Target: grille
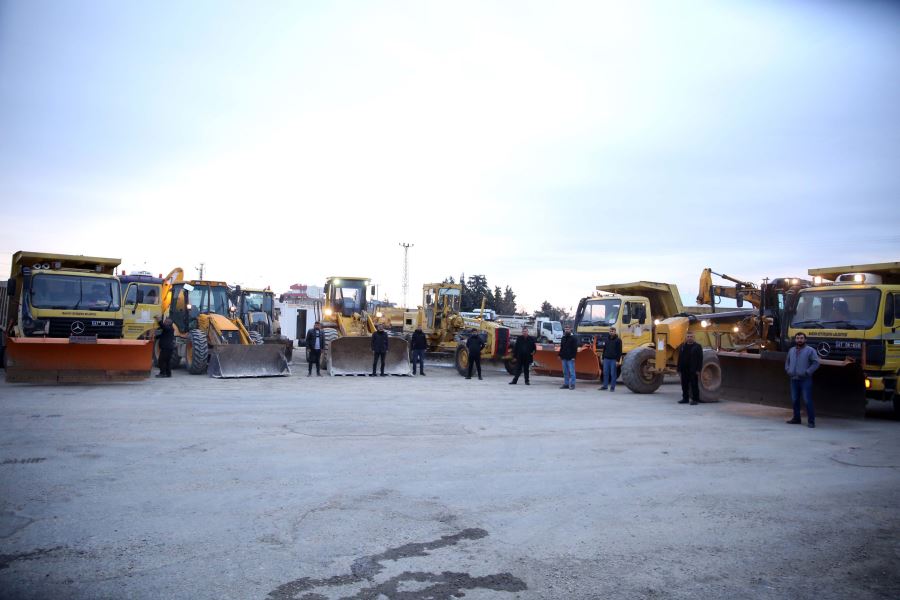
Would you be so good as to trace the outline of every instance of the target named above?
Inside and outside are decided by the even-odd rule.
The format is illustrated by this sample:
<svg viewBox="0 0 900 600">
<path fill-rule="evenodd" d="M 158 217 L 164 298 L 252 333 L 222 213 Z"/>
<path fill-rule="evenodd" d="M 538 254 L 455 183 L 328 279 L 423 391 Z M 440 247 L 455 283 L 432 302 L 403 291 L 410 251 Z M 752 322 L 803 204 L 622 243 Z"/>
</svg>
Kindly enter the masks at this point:
<svg viewBox="0 0 900 600">
<path fill-rule="evenodd" d="M 67 338 L 72 335 L 87 336 L 96 336 L 102 339 L 117 339 L 122 337 L 123 320 L 119 319 L 101 319 L 85 318 L 81 319 L 59 318 L 50 319 L 49 337 L 58 338 Z M 74 323 L 80 323 L 84 329 L 83 331 L 73 331 L 72 327 Z"/>
<path fill-rule="evenodd" d="M 807 345 L 816 350 L 820 358 L 832 360 L 842 360 L 849 358 L 861 363 L 863 340 L 848 340 L 840 339 L 807 337 Z M 865 342 L 867 364 L 880 365 L 884 364 L 885 356 L 885 348 L 883 340 L 871 340 Z"/>
<path fill-rule="evenodd" d="M 494 351 L 494 357 L 500 357 L 506 354 L 509 342 L 509 328 L 501 327 L 496 330 L 496 343 Z"/>
</svg>

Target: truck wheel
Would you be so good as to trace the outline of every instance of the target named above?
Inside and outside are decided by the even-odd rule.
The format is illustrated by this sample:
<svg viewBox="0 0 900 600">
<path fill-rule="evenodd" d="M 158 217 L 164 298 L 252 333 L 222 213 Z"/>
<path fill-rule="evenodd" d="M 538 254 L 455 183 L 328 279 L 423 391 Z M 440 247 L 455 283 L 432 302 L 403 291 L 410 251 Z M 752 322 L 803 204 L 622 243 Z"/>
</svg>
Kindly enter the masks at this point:
<svg viewBox="0 0 900 600">
<path fill-rule="evenodd" d="M 457 347 L 455 354 L 455 365 L 459 374 L 463 376 L 468 376 L 468 372 L 469 358 L 467 346 L 461 343 Z"/>
<path fill-rule="evenodd" d="M 518 362 L 516 358 L 512 358 L 504 360 L 504 366 L 508 374 L 515 376 L 518 366 Z"/>
<path fill-rule="evenodd" d="M 176 347 L 172 352 L 170 360 L 170 369 L 178 369 L 181 365 L 181 358 Z"/>
<path fill-rule="evenodd" d="M 720 398 L 721 387 L 722 383 L 722 372 L 719 358 L 714 350 L 704 350 L 703 355 L 703 359 L 699 382 L 700 394 L 700 398 L 701 402 L 718 402 Z"/>
<path fill-rule="evenodd" d="M 551 344 L 552 342 L 550 339 L 544 336 L 540 338 L 539 343 L 544 344 Z"/>
<path fill-rule="evenodd" d="M 322 327 L 323 335 L 325 343 L 324 348 L 321 352 L 320 357 L 320 366 L 322 369 L 327 371 L 330 358 L 330 349 L 331 341 L 338 338 L 339 334 L 336 329 L 328 327 Z M 308 356 L 308 348 L 307 350 L 307 358 Z"/>
<path fill-rule="evenodd" d="M 251 344 L 260 345 L 264 343 L 264 339 L 261 333 L 257 331 L 249 331 L 249 336 Z"/>
<path fill-rule="evenodd" d="M 201 374 L 206 373 L 208 366 L 208 343 L 206 335 L 203 331 L 196 329 L 192 329 L 189 333 L 186 348 L 186 360 L 188 371 L 192 374 Z"/>
<path fill-rule="evenodd" d="M 159 367 L 159 339 L 154 340 L 152 350 L 152 366 Z"/>
<path fill-rule="evenodd" d="M 663 382 L 663 374 L 651 371 L 654 367 L 655 355 L 654 349 L 649 347 L 639 347 L 627 353 L 622 365 L 622 379 L 627 388 L 634 393 L 647 394 L 655 392 Z"/>
</svg>

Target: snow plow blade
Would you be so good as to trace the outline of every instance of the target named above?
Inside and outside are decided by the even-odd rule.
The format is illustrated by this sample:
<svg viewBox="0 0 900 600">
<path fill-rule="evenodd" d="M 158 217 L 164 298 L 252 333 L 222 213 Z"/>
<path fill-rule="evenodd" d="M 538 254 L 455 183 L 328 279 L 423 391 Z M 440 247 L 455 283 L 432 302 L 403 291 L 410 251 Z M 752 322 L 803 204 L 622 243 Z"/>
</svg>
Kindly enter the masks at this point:
<svg viewBox="0 0 900 600">
<path fill-rule="evenodd" d="M 533 373 L 540 375 L 545 375 L 557 377 L 562 377 L 562 364 L 558 355 L 559 347 L 551 344 L 538 344 L 534 356 Z M 600 362 L 595 351 L 588 346 L 583 346 L 578 349 L 575 360 L 576 379 L 589 380 L 599 380 L 601 376 Z"/>
<path fill-rule="evenodd" d="M 328 343 L 328 369 L 330 375 L 367 375 L 372 373 L 373 354 L 371 347 L 371 338 L 346 336 L 335 339 Z M 410 375 L 409 348 L 407 340 L 397 337 L 390 337 L 388 351 L 385 357 L 384 374 L 389 375 Z"/>
<path fill-rule="evenodd" d="M 719 351 L 718 355 L 722 370 L 722 396 L 726 399 L 767 405 L 790 409 L 792 405 L 789 380 L 784 370 L 785 352 L 764 352 L 760 354 L 752 354 Z M 813 376 L 813 398 L 816 414 L 861 418 L 865 416 L 865 376 L 859 363 L 824 360 L 820 360 L 820 366 Z"/>
<path fill-rule="evenodd" d="M 290 370 L 284 352 L 283 346 L 274 344 L 233 344 L 214 346 L 209 357 L 208 373 L 210 377 L 219 378 L 236 378 L 285 376 L 290 375 Z"/>
<path fill-rule="evenodd" d="M 151 373 L 153 343 L 147 340 L 102 339 L 77 341 L 66 338 L 8 338 L 6 349 L 6 381 L 12 383 L 88 383 L 110 381 L 134 381 L 148 378 Z"/>
</svg>

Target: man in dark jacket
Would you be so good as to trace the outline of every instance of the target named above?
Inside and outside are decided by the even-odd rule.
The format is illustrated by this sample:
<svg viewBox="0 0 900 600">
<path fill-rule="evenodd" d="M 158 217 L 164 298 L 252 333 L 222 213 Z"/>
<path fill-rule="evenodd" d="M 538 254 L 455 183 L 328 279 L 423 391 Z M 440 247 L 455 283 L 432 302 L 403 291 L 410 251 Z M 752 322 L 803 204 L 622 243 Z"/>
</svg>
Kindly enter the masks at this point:
<svg viewBox="0 0 900 600">
<path fill-rule="evenodd" d="M 606 341 L 602 353 L 602 386 L 599 390 L 608 390 L 614 392 L 617 378 L 618 362 L 622 355 L 622 340 L 617 334 L 616 327 L 610 327 L 609 332 L 609 337 Z"/>
<path fill-rule="evenodd" d="M 679 351 L 677 367 L 681 380 L 682 398 L 678 403 L 683 404 L 688 403 L 690 393 L 690 405 L 697 405 L 700 399 L 699 388 L 699 377 L 703 362 L 703 351 L 701 346 L 695 342 L 693 333 L 688 332 L 684 343 Z"/>
<path fill-rule="evenodd" d="M 565 389 L 574 390 L 576 381 L 575 372 L 575 359 L 578 348 L 577 339 L 572 333 L 570 326 L 566 325 L 564 328 L 564 333 L 561 340 L 558 354 L 562 363 L 564 383 L 559 389 Z"/>
<path fill-rule="evenodd" d="M 308 368 L 308 377 L 311 376 L 313 365 L 315 365 L 317 376 L 321 376 L 320 369 L 320 361 L 321 353 L 325 345 L 325 339 L 323 330 L 321 328 L 321 323 L 316 321 L 313 329 L 308 330 L 306 337 L 306 341 Z"/>
<path fill-rule="evenodd" d="M 524 373 L 525 385 L 530 385 L 529 376 L 530 367 L 536 348 L 536 344 L 535 339 L 528 334 L 529 330 L 526 326 L 515 342 L 513 354 L 517 362 L 516 373 L 513 379 L 509 384 L 513 385 L 517 384 L 519 376 Z"/>
<path fill-rule="evenodd" d="M 385 358 L 389 344 L 389 336 L 383 329 L 383 325 L 377 324 L 377 331 L 372 334 L 371 346 L 373 353 L 373 363 L 371 376 L 376 376 L 376 366 L 380 359 L 380 375 L 385 376 L 384 370 Z"/>
<path fill-rule="evenodd" d="M 466 379 L 472 379 L 473 366 L 477 368 L 478 379 L 482 381 L 481 364 L 481 352 L 485 345 L 480 332 L 475 332 L 468 337 L 466 344 L 468 359 L 468 370 Z"/>
<path fill-rule="evenodd" d="M 424 355 L 427 348 L 427 340 L 426 336 L 420 327 L 417 327 L 412 335 L 411 340 L 413 375 L 416 375 L 417 364 L 419 367 L 419 371 L 422 376 L 425 376 L 424 369 Z"/>
<path fill-rule="evenodd" d="M 157 363 L 159 370 L 157 377 L 171 377 L 171 364 L 172 354 L 175 349 L 175 339 L 174 328 L 172 320 L 168 318 L 158 318 L 160 332 L 158 339 L 159 353 Z"/>
<path fill-rule="evenodd" d="M 802 397 L 806 404 L 808 421 L 808 427 L 815 428 L 815 414 L 812 396 L 812 380 L 813 374 L 820 366 L 818 354 L 811 347 L 807 346 L 805 333 L 799 332 L 795 336 L 795 344 L 787 353 L 785 365 L 785 370 L 790 378 L 791 392 L 793 411 L 793 418 L 787 421 L 788 424 L 801 424 L 801 409 L 800 402 Z"/>
</svg>

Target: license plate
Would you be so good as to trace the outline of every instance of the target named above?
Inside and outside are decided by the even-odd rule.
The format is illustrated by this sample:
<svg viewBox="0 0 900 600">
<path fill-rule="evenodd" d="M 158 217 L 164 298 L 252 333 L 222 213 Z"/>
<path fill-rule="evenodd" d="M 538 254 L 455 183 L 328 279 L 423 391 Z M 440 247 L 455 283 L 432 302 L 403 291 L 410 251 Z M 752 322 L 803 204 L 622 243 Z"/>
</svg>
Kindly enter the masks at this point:
<svg viewBox="0 0 900 600">
<path fill-rule="evenodd" d="M 103 320 L 97 321 L 99 320 L 93 320 L 95 321 L 91 321 L 91 325 L 95 327 L 110 327 L 114 326 L 114 321 L 107 321 Z"/>
</svg>

